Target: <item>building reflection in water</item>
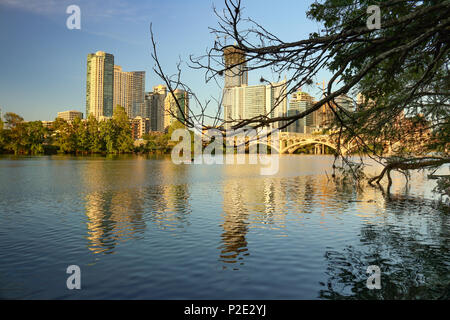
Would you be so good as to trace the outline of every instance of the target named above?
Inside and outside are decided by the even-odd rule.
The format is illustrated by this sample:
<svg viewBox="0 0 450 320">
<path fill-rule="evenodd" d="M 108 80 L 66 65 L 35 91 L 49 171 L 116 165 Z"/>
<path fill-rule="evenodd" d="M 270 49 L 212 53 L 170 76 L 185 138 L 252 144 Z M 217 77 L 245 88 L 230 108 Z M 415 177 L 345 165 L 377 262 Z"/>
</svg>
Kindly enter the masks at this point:
<svg viewBox="0 0 450 320">
<path fill-rule="evenodd" d="M 242 265 L 243 256 L 248 255 L 248 252 L 246 236 L 248 231 L 248 211 L 246 207 L 247 201 L 244 188 L 239 181 L 230 181 L 225 184 L 224 193 L 224 220 L 222 225 L 221 225 L 224 231 L 221 236 L 222 240 L 222 244 L 219 248 L 221 251 L 219 260 L 227 264 L 236 264 L 239 260 Z"/>
<path fill-rule="evenodd" d="M 87 218 L 88 240 L 88 248 L 94 253 L 114 253 L 118 244 L 127 240 L 143 238 L 148 222 L 153 223 L 162 229 L 174 230 L 180 226 L 188 223 L 187 215 L 190 213 L 189 196 L 187 185 L 184 181 L 186 174 L 186 169 L 181 166 L 176 166 L 168 161 L 161 161 L 149 163 L 143 158 L 132 158 L 129 163 L 125 160 L 115 161 L 87 161 L 84 171 L 84 180 L 86 192 L 85 201 L 85 209 Z"/>
<path fill-rule="evenodd" d="M 284 219 L 286 212 L 286 195 L 279 179 L 262 179 L 259 177 L 252 179 L 236 179 L 236 171 L 241 170 L 246 170 L 245 168 L 224 166 L 225 173 L 223 191 L 223 218 L 221 240 L 219 261 L 223 263 L 224 270 L 229 267 L 236 270 L 244 263 L 244 258 L 250 254 L 248 248 L 247 235 L 250 228 L 276 228 L 281 229 L 285 228 Z"/>
<path fill-rule="evenodd" d="M 287 237 L 289 221 L 295 221 L 294 225 L 300 225 L 307 219 L 316 219 L 324 229 L 328 219 L 336 219 L 334 215 L 345 211 L 352 204 L 339 198 L 339 191 L 334 183 L 328 181 L 326 175 L 306 176 L 297 176 L 282 179 L 274 177 L 270 177 L 263 179 L 259 176 L 248 179 L 243 178 L 239 179 L 236 173 L 239 168 L 235 167 L 228 169 L 230 178 L 225 177 L 223 191 L 223 218 L 219 261 L 223 263 L 223 269 L 231 268 L 237 271 L 245 262 L 245 257 L 251 254 L 248 245 L 248 234 L 251 229 L 268 229 L 274 231 L 277 237 Z M 346 194 L 350 198 L 354 196 L 355 188 L 349 187 L 353 192 Z M 310 214 L 314 212 L 320 212 L 320 216 Z M 256 233 L 264 234 L 264 230 Z"/>
<path fill-rule="evenodd" d="M 88 160 L 84 169 L 84 180 L 86 192 L 85 201 L 85 208 L 86 212 L 88 233 L 87 238 L 89 242 L 87 247 L 94 253 L 113 253 L 118 243 L 131 239 L 142 238 L 146 226 L 143 216 L 143 201 L 142 192 L 136 191 L 140 189 L 132 188 L 132 184 L 138 184 L 142 182 L 145 176 L 145 167 L 143 161 L 135 161 L 133 166 L 136 171 L 131 175 L 126 169 L 126 165 L 122 168 L 116 166 L 112 167 L 111 162 L 94 160 Z M 125 181 L 131 182 L 126 188 L 117 186 Z"/>
<path fill-rule="evenodd" d="M 384 202 L 379 193 L 372 189 L 364 192 L 356 192 L 354 186 L 348 185 L 339 186 L 328 180 L 325 174 L 305 175 L 286 177 L 261 177 L 259 173 L 251 174 L 248 166 L 222 166 L 223 174 L 218 181 L 222 186 L 223 202 L 219 254 L 219 260 L 224 268 L 238 269 L 250 254 L 248 240 L 250 230 L 256 238 L 270 229 L 271 236 L 284 237 L 289 235 L 288 226 L 300 226 L 307 221 L 320 224 L 323 229 L 331 219 L 337 219 L 350 209 L 352 214 L 367 213 L 367 218 L 374 213 L 374 205 L 382 207 Z M 153 161 L 135 157 L 129 160 L 123 159 L 119 161 L 85 160 L 83 171 L 88 248 L 94 253 L 113 253 L 121 242 L 131 239 L 143 238 L 150 223 L 158 229 L 171 231 L 170 235 L 174 235 L 182 228 L 189 226 L 191 210 L 189 183 L 193 183 L 192 171 L 190 165 L 176 165 L 167 160 Z"/>
<path fill-rule="evenodd" d="M 191 212 L 189 188 L 187 182 L 189 178 L 188 174 L 189 170 L 187 165 L 176 165 L 169 161 L 160 161 L 155 169 L 153 175 L 157 172 L 160 176 L 159 184 L 148 188 L 145 191 L 146 205 L 150 213 L 150 220 L 160 228 L 163 229 L 174 230 L 189 225 L 189 216 Z"/>
</svg>

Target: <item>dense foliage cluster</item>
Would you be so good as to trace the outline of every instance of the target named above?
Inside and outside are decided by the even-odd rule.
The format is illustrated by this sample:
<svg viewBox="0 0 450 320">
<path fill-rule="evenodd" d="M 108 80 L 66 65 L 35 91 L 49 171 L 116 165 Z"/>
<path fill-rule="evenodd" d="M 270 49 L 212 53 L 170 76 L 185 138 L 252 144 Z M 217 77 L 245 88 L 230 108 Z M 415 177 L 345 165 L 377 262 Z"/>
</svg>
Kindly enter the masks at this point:
<svg viewBox="0 0 450 320">
<path fill-rule="evenodd" d="M 115 110 L 113 118 L 99 122 L 92 114 L 86 121 L 76 118 L 70 122 L 57 117 L 50 127 L 45 127 L 41 121 L 25 122 L 22 117 L 14 113 L 5 113 L 5 122 L 0 118 L 0 153 L 31 154 L 53 153 L 57 152 L 75 154 L 89 154 L 93 153 L 112 154 L 138 152 L 142 153 L 151 152 L 168 153 L 171 149 L 170 136 L 173 131 L 183 125 L 178 122 L 169 127 L 166 133 L 156 132 L 147 133 L 143 137 L 143 143 L 139 146 L 135 146 L 128 117 L 123 107 L 118 106 Z"/>
</svg>

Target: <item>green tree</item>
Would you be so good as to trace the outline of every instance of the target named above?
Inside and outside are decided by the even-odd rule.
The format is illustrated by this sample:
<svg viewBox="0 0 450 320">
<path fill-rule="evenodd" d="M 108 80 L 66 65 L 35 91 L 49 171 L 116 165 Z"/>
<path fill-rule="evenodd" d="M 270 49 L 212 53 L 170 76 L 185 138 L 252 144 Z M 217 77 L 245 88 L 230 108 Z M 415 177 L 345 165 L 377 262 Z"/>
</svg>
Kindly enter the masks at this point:
<svg viewBox="0 0 450 320">
<path fill-rule="evenodd" d="M 105 148 L 107 153 L 117 153 L 117 129 L 112 120 L 106 120 L 108 121 L 104 121 L 100 122 L 100 131 L 101 135 L 105 142 Z"/>
<path fill-rule="evenodd" d="M 60 118 L 56 118 L 52 125 L 52 129 L 55 135 L 56 143 L 59 147 L 61 152 L 67 153 L 71 153 L 76 151 L 73 134 L 73 129 L 71 125 L 65 120 Z"/>
<path fill-rule="evenodd" d="M 89 133 L 85 124 L 81 120 L 81 119 L 77 117 L 72 121 L 73 133 L 73 139 L 76 153 L 77 152 L 86 152 L 90 150 L 90 144 Z"/>
<path fill-rule="evenodd" d="M 36 154 L 44 152 L 43 144 L 47 135 L 47 131 L 40 120 L 26 123 L 25 128 L 25 138 L 24 136 L 25 145 L 24 145 L 26 153 Z"/>
<path fill-rule="evenodd" d="M 132 134 L 129 120 L 124 108 L 118 105 L 114 111 L 113 117 L 111 121 L 114 128 L 115 137 L 114 152 L 122 153 L 125 152 L 129 152 L 133 151 L 134 146 L 134 142 L 132 138 Z"/>
<path fill-rule="evenodd" d="M 168 150 L 168 142 L 170 138 L 169 138 L 168 134 L 167 134 L 151 132 L 149 133 L 144 135 L 143 138 L 145 141 L 145 146 L 144 151 L 147 152 L 153 152 L 157 151 L 162 152 L 167 152 Z"/>
<path fill-rule="evenodd" d="M 21 125 L 24 121 L 24 119 L 20 116 L 16 114 L 11 112 L 7 112 L 4 117 L 9 128 L 11 129 Z"/>
<path fill-rule="evenodd" d="M 3 121 L 1 121 L 0 136 L 0 150 L 5 149 L 16 154 L 34 154 L 43 153 L 44 151 L 43 145 L 48 134 L 47 130 L 43 125 L 41 121 L 24 122 L 24 119 L 20 116 L 14 113 L 9 112 L 5 114 L 5 118 L 7 125 L 6 129 L 3 128 Z"/>
<path fill-rule="evenodd" d="M 68 125 L 68 122 L 65 120 L 61 118 L 55 118 L 55 119 L 52 124 L 51 129 L 56 132 L 61 130 L 65 130 Z"/>
<path fill-rule="evenodd" d="M 96 118 L 91 114 L 88 118 L 86 122 L 86 126 L 88 134 L 89 140 L 89 150 L 94 153 L 105 151 L 104 141 L 100 135 L 100 131 L 99 124 Z"/>
<path fill-rule="evenodd" d="M 0 116 L 0 153 L 2 152 L 5 146 L 6 142 L 4 128 L 4 124 L 2 119 Z"/>
<path fill-rule="evenodd" d="M 22 117 L 14 113 L 9 112 L 4 115 L 8 128 L 6 134 L 7 138 L 6 147 L 7 150 L 14 152 L 14 154 L 20 154 L 26 152 L 26 143 L 27 145 L 26 136 L 26 126 Z"/>
<path fill-rule="evenodd" d="M 330 34 L 335 34 L 340 43 L 332 46 L 329 52 L 334 58 L 328 62 L 328 67 L 334 74 L 339 75 L 344 88 L 353 89 L 366 99 L 352 114 L 338 106 L 334 124 L 346 141 L 353 142 L 366 150 L 371 155 L 384 162 L 385 167 L 380 174 L 370 179 L 369 183 L 378 182 L 386 175 L 388 179 L 388 190 L 392 182 L 390 175 L 391 170 L 403 171 L 426 168 L 433 168 L 450 162 L 448 150 L 450 146 L 448 128 L 450 121 L 449 97 L 450 79 L 448 71 L 450 52 L 448 33 L 450 26 L 450 1 L 387 1 L 380 3 L 382 26 L 380 30 L 369 30 L 366 26 L 367 18 L 366 9 L 372 2 L 368 0 L 360 1 L 356 4 L 351 1 L 326 0 L 321 3 L 314 3 L 308 13 L 310 17 L 324 24 Z M 391 145 L 398 142 L 401 146 L 388 155 L 370 146 Z M 427 130 L 432 135 L 424 135 Z"/>
</svg>

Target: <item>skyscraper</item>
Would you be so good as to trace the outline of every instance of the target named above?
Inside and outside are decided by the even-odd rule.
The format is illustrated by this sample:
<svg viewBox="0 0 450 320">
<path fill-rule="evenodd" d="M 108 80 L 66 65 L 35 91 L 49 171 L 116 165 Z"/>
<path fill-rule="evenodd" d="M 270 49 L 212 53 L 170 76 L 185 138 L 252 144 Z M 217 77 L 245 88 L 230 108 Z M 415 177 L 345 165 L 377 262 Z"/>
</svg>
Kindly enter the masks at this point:
<svg viewBox="0 0 450 320">
<path fill-rule="evenodd" d="M 145 115 L 142 117 L 150 118 L 151 122 L 151 130 L 154 131 L 164 132 L 164 106 L 165 100 L 167 93 L 167 88 L 163 85 L 159 85 L 154 87 L 153 88 L 153 92 L 147 92 L 145 95 Z"/>
<path fill-rule="evenodd" d="M 119 105 L 123 107 L 128 116 L 131 117 L 131 103 L 130 96 L 127 89 L 128 80 L 129 76 L 127 72 L 123 72 L 121 66 L 115 65 L 114 68 L 114 89 L 113 108 L 115 108 Z"/>
<path fill-rule="evenodd" d="M 150 123 L 151 123 L 152 114 L 151 110 L 154 97 L 154 93 L 152 92 L 145 92 L 144 97 L 144 108 L 143 117 L 146 118 L 150 118 Z M 152 127 L 151 124 L 150 125 L 150 127 Z"/>
<path fill-rule="evenodd" d="M 129 72 L 131 77 L 129 89 L 131 92 L 131 99 L 132 117 L 143 116 L 144 111 L 145 83 L 145 71 L 133 71 Z"/>
<path fill-rule="evenodd" d="M 86 99 L 86 117 L 87 119 L 91 113 L 98 119 L 105 117 L 111 117 L 113 113 L 113 95 L 114 73 L 114 55 L 102 51 L 98 51 L 95 53 L 88 54 L 87 63 Z"/>
<path fill-rule="evenodd" d="M 225 69 L 225 83 L 224 87 L 228 88 L 240 86 L 248 84 L 248 74 L 246 60 L 245 62 L 246 57 L 244 52 L 232 46 L 228 46 L 223 49 L 224 55 Z"/>
<path fill-rule="evenodd" d="M 176 89 L 173 93 L 169 92 L 166 97 L 164 103 L 164 129 L 171 125 L 178 120 L 182 122 L 186 118 L 188 118 L 189 106 L 189 97 L 188 92 L 180 89 Z M 178 101 L 178 104 L 175 102 Z"/>
<path fill-rule="evenodd" d="M 143 71 L 124 72 L 120 66 L 114 65 L 114 108 L 118 105 L 123 106 L 129 118 L 133 118 L 139 116 L 144 117 L 145 109 L 144 97 L 145 93 L 145 72 Z"/>
<path fill-rule="evenodd" d="M 232 119 L 237 119 L 237 113 L 242 115 L 242 109 L 239 113 L 234 106 L 240 95 L 242 98 L 242 92 L 236 88 L 243 86 L 248 85 L 248 73 L 245 60 L 246 58 L 245 53 L 238 49 L 231 46 L 224 47 L 223 53 L 225 69 L 225 75 L 222 104 L 224 109 L 224 115 L 225 121 L 229 121 Z M 229 129 L 232 124 L 227 122 L 225 125 L 225 129 Z"/>
<path fill-rule="evenodd" d="M 321 107 L 316 112 L 315 110 L 317 122 L 316 123 L 316 127 L 322 129 L 327 129 L 331 127 L 335 118 L 335 112 L 338 110 L 336 104 L 341 108 L 349 112 L 353 112 L 355 108 L 353 99 L 345 94 L 342 94 L 336 97 L 332 101 L 328 102 Z"/>
<path fill-rule="evenodd" d="M 277 83 L 273 83 L 266 86 L 266 114 L 271 118 L 278 117 L 282 117 L 287 115 L 287 88 L 286 79 Z M 272 129 L 277 129 L 281 127 L 285 124 L 285 121 L 281 121 L 270 124 Z"/>
<path fill-rule="evenodd" d="M 287 114 L 286 84 L 285 80 L 278 83 L 272 83 L 268 85 L 264 85 L 248 86 L 248 73 L 245 53 L 238 49 L 232 46 L 224 48 L 225 75 L 222 104 L 224 109 L 225 129 L 229 129 L 233 124 L 232 122 L 236 122 L 242 119 L 247 119 L 262 116 L 266 116 L 271 118 L 283 116 Z M 275 123 L 270 125 L 271 130 L 279 127 L 284 123 Z"/>
<path fill-rule="evenodd" d="M 289 103 L 289 110 L 288 115 L 291 116 L 299 114 L 305 111 L 309 108 L 314 104 L 314 98 L 307 93 L 298 90 L 297 92 L 293 93 L 292 98 Z M 310 133 L 316 125 L 317 121 L 315 112 L 309 114 L 305 117 L 299 119 L 288 127 L 288 131 L 292 132 L 305 133 Z"/>
</svg>

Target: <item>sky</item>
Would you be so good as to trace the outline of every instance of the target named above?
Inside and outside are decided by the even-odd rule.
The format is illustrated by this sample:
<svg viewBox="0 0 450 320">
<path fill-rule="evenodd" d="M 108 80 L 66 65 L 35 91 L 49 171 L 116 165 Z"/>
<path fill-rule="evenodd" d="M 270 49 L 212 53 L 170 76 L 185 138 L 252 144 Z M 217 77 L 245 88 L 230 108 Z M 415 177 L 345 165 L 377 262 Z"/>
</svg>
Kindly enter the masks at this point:
<svg viewBox="0 0 450 320">
<path fill-rule="evenodd" d="M 159 58 L 166 74 L 176 73 L 176 65 L 179 60 L 188 61 L 189 55 L 200 56 L 213 45 L 215 39 L 208 27 L 217 27 L 218 21 L 212 8 L 224 9 L 224 0 L 191 0 L 141 1 L 111 0 L 107 1 L 89 0 L 0 0 L 0 106 L 2 113 L 13 112 L 22 116 L 26 121 L 41 120 L 53 120 L 59 111 L 76 110 L 85 113 L 86 77 L 87 54 L 101 50 L 113 54 L 116 65 L 121 65 L 124 71 L 146 71 L 146 91 L 151 91 L 153 86 L 164 83 L 153 71 L 155 64 L 151 57 L 151 45 L 149 27 L 152 22 Z M 250 17 L 285 41 L 291 41 L 307 37 L 310 33 L 320 30 L 320 25 L 306 18 L 306 11 L 313 0 L 283 0 L 277 1 L 255 0 L 242 0 L 243 17 Z M 205 84 L 204 71 L 191 69 L 183 62 L 182 80 L 194 90 L 201 101 L 220 96 L 221 88 L 213 84 Z M 66 13 L 67 7 L 73 4 L 79 6 L 81 11 L 81 29 L 67 29 L 66 21 L 70 15 Z M 270 81 L 272 76 L 268 71 L 262 70 L 249 72 L 249 85 L 257 85 L 262 75 Z M 317 98 L 321 94 L 313 89 L 309 92 Z"/>
</svg>

